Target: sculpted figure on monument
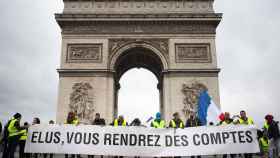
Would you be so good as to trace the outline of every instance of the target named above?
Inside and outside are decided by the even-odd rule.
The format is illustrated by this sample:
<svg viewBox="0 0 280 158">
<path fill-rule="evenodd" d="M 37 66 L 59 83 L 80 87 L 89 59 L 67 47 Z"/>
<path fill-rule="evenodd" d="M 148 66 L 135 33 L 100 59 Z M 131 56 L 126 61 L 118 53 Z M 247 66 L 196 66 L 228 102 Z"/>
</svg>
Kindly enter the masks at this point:
<svg viewBox="0 0 280 158">
<path fill-rule="evenodd" d="M 73 91 L 72 92 L 70 96 L 70 102 L 69 107 L 71 112 L 75 112 L 77 115 L 80 121 L 81 122 L 86 124 L 90 122 L 93 117 L 94 113 L 95 109 L 94 111 L 93 99 L 90 95 L 90 91 L 93 89 L 91 85 L 88 83 L 81 82 L 79 83 L 75 83 L 72 88 Z"/>
<path fill-rule="evenodd" d="M 196 81 L 190 85 L 183 84 L 182 86 L 182 90 L 181 90 L 184 95 L 185 96 L 183 101 L 184 107 L 182 110 L 186 117 L 190 116 L 190 114 L 194 114 L 194 116 L 197 112 L 197 108 L 199 96 L 201 91 L 203 90 L 207 90 L 207 87 L 203 84 Z"/>
</svg>

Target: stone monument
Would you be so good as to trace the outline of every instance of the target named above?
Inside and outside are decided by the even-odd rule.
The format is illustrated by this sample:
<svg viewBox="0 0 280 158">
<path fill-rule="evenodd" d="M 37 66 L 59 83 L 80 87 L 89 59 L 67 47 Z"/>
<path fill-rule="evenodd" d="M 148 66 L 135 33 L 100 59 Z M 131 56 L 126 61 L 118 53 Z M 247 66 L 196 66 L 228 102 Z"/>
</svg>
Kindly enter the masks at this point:
<svg viewBox="0 0 280 158">
<path fill-rule="evenodd" d="M 155 74 L 158 80 L 158 89 L 160 93 L 160 110 L 166 120 L 169 120 L 174 112 L 179 112 L 186 117 L 191 113 L 196 112 L 198 94 L 201 89 L 207 89 L 215 102 L 219 106 L 218 72 L 215 42 L 216 29 L 223 15 L 214 12 L 213 6 L 214 0 L 64 0 L 64 9 L 62 13 L 54 15 L 62 31 L 61 65 L 58 70 L 59 76 L 59 87 L 57 111 L 57 121 L 63 123 L 69 111 L 76 112 L 80 120 L 85 123 L 90 122 L 96 112 L 99 112 L 107 121 L 111 121 L 118 113 L 118 100 L 119 80 L 122 75 L 128 70 L 135 67 L 141 67 L 146 68 Z"/>
</svg>

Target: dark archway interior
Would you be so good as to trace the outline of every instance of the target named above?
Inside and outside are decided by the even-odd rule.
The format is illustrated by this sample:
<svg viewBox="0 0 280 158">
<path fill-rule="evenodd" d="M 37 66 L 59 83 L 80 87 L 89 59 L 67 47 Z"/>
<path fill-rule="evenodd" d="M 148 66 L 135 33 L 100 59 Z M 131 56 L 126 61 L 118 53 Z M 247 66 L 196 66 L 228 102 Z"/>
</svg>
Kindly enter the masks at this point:
<svg viewBox="0 0 280 158">
<path fill-rule="evenodd" d="M 123 52 L 121 56 L 118 59 L 115 65 L 116 76 L 115 80 L 116 78 L 117 83 L 123 74 L 127 71 L 132 68 L 141 68 L 139 67 L 145 68 L 149 70 L 155 74 L 158 79 L 159 83 L 161 82 L 161 73 L 163 69 L 163 65 L 160 59 L 155 53 L 148 49 L 139 47 L 135 47 L 135 48 L 130 49 L 125 52 Z"/>
</svg>

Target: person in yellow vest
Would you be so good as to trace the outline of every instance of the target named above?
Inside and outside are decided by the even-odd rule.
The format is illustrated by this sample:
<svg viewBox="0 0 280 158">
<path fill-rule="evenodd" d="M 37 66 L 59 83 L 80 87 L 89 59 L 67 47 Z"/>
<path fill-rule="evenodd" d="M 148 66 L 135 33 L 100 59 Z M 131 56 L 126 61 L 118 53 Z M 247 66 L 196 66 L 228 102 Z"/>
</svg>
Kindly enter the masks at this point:
<svg viewBox="0 0 280 158">
<path fill-rule="evenodd" d="M 158 128 L 165 128 L 166 124 L 165 126 L 165 122 L 161 117 L 161 113 L 159 112 L 156 113 L 156 117 L 151 123 L 151 127 Z"/>
<path fill-rule="evenodd" d="M 267 132 L 265 130 L 263 131 L 258 130 L 257 134 L 258 136 L 259 143 L 260 149 L 260 156 L 263 158 L 268 158 L 269 146 L 269 140 L 267 136 Z"/>
<path fill-rule="evenodd" d="M 173 119 L 170 121 L 169 126 L 171 128 L 184 128 L 184 122 L 182 121 L 178 112 L 175 112 L 173 115 Z"/>
<path fill-rule="evenodd" d="M 17 112 L 9 122 L 8 129 L 7 127 L 8 133 L 8 145 L 7 154 L 8 152 L 7 158 L 14 158 L 14 154 L 19 143 L 19 139 L 21 135 L 22 135 L 21 130 L 25 129 L 27 127 L 20 127 L 20 121 L 22 117 L 22 115 L 18 113 Z"/>
<path fill-rule="evenodd" d="M 129 124 L 127 122 L 121 114 L 117 119 L 114 120 L 113 125 L 116 126 L 126 126 Z"/>
<path fill-rule="evenodd" d="M 19 139 L 19 157 L 22 158 L 30 158 L 30 154 L 28 153 L 24 153 L 25 144 L 27 139 L 27 129 L 23 129 L 20 131 L 21 135 Z M 26 122 L 25 121 L 24 126 L 27 127 L 29 126 L 28 122 Z"/>
<path fill-rule="evenodd" d="M 74 112 L 69 112 L 67 116 L 67 118 L 65 124 L 78 125 L 79 125 L 79 120 Z M 76 155 L 77 157 L 78 158 L 82 158 L 80 157 L 82 156 L 78 155 L 71 154 L 71 158 L 75 158 Z M 65 154 L 65 158 L 68 158 L 68 154 Z"/>
<path fill-rule="evenodd" d="M 224 120 L 220 121 L 219 125 L 226 125 L 233 124 L 233 120 L 230 116 L 230 113 L 229 112 L 225 112 L 224 115 Z"/>
<path fill-rule="evenodd" d="M 229 112 L 225 112 L 224 114 L 224 118 L 222 119 L 218 125 L 222 126 L 229 125 L 234 123 L 232 118 L 231 117 Z M 230 157 L 233 158 L 237 156 L 234 154 L 230 154 Z M 227 156 L 229 155 L 225 154 L 224 153 L 223 158 L 227 158 Z"/>
<path fill-rule="evenodd" d="M 254 123 L 253 119 L 251 117 L 247 117 L 246 112 L 244 110 L 240 111 L 240 113 L 239 124 L 246 125 L 253 125 Z"/>
<path fill-rule="evenodd" d="M 180 128 L 184 128 L 184 122 L 182 121 L 178 112 L 175 112 L 173 115 L 173 119 L 171 119 L 171 121 L 169 123 L 169 128 L 174 128 L 175 129 Z M 176 156 L 173 158 L 181 158 L 181 156 Z"/>
<path fill-rule="evenodd" d="M 240 112 L 240 117 L 238 121 L 239 124 L 244 125 L 253 125 L 254 123 L 253 119 L 252 118 L 247 116 L 246 112 L 243 110 L 241 111 Z M 244 153 L 244 158 L 251 158 L 254 156 L 250 153 L 246 153 L 245 155 Z"/>
<path fill-rule="evenodd" d="M 128 124 L 126 120 L 125 120 L 123 115 L 121 115 L 113 121 L 113 126 L 115 127 L 120 126 L 124 126 L 122 127 L 127 126 L 128 126 Z M 114 156 L 114 158 L 123 158 L 123 156 Z"/>
</svg>

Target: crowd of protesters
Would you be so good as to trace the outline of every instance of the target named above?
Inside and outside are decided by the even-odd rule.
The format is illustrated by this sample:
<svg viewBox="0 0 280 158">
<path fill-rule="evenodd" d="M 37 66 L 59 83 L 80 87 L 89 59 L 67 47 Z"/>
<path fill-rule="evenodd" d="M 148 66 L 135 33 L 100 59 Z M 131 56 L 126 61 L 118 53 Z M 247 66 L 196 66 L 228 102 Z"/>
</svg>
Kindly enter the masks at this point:
<svg viewBox="0 0 280 158">
<path fill-rule="evenodd" d="M 2 135 L 1 142 L 2 154 L 2 158 L 13 158 L 17 147 L 19 146 L 19 158 L 37 158 L 41 156 L 45 158 L 49 157 L 53 158 L 54 154 L 36 154 L 24 153 L 24 149 L 27 138 L 27 131 L 29 126 L 28 122 L 24 122 L 22 127 L 20 123 L 22 117 L 20 113 L 16 113 L 5 125 L 2 129 L 2 123 L 0 123 L 0 134 Z M 258 130 L 258 138 L 261 152 L 258 154 L 263 158 L 279 158 L 280 134 L 279 130 L 278 121 L 275 121 L 272 115 L 269 114 L 264 117 L 265 121 L 262 129 Z M 203 125 L 197 116 L 193 114 L 190 114 L 189 118 L 184 122 L 180 117 L 179 113 L 173 113 L 173 117 L 168 123 L 162 118 L 161 113 L 156 113 L 155 118 L 150 120 L 151 121 L 150 126 L 154 128 L 184 128 L 201 126 Z M 245 111 L 240 111 L 240 115 L 235 115 L 231 117 L 229 112 L 226 112 L 219 116 L 220 121 L 216 126 L 221 126 L 233 124 L 251 125 L 255 124 L 252 118 L 247 116 Z M 129 124 L 124 117 L 125 116 L 120 115 L 112 121 L 109 125 L 114 126 L 141 126 L 145 127 L 139 118 L 136 118 Z M 78 118 L 74 112 L 69 112 L 66 119 L 65 124 L 79 125 L 80 123 Z M 100 114 L 96 113 L 95 117 L 91 124 L 96 125 L 105 126 L 106 124 L 105 119 L 101 118 Z M 252 158 L 253 154 L 245 153 L 247 154 L 241 155 L 242 154 L 237 155 L 235 154 L 223 155 L 223 158 L 229 156 L 232 158 L 239 156 L 244 156 L 244 158 Z M 37 117 L 33 119 L 32 125 L 40 124 L 40 119 Z M 65 158 L 76 158 L 74 157 L 81 158 L 81 155 L 67 155 L 66 153 Z M 209 122 L 208 126 L 212 126 L 216 125 L 212 122 Z M 54 124 L 54 120 L 50 120 L 48 124 Z M 94 158 L 94 155 L 89 155 L 88 158 Z M 121 158 L 123 156 L 118 156 Z M 199 158 L 201 156 L 196 156 Z"/>
</svg>

